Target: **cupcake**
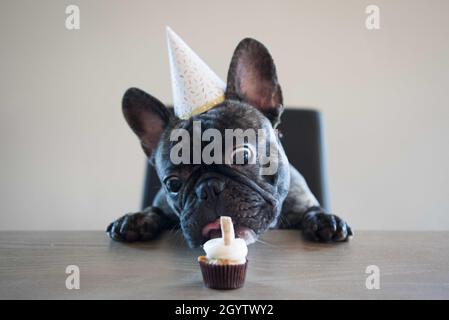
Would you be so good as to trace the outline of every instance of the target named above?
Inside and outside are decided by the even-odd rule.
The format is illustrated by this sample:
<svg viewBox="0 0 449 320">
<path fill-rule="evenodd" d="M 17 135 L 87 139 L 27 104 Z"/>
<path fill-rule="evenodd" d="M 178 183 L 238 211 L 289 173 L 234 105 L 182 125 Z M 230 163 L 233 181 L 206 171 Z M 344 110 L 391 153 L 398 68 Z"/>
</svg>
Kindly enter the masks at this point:
<svg viewBox="0 0 449 320">
<path fill-rule="evenodd" d="M 204 251 L 206 252 L 206 256 L 199 256 L 198 260 L 206 287 L 214 289 L 236 289 L 242 287 L 245 281 L 246 269 L 248 262 L 246 256 L 248 253 L 248 248 L 244 239 L 235 239 L 234 228 L 231 218 L 223 216 L 220 219 L 221 233 L 222 237 L 209 240 L 203 246 Z"/>
<path fill-rule="evenodd" d="M 247 246 L 244 239 L 235 238 L 234 230 L 231 218 L 226 216 L 221 216 L 220 221 L 222 237 L 209 240 L 202 246 L 207 255 L 198 257 L 198 261 L 200 266 L 204 282 L 207 287 L 215 289 L 234 289 L 242 287 L 244 284 L 248 262 L 246 257 L 248 252 Z"/>
</svg>

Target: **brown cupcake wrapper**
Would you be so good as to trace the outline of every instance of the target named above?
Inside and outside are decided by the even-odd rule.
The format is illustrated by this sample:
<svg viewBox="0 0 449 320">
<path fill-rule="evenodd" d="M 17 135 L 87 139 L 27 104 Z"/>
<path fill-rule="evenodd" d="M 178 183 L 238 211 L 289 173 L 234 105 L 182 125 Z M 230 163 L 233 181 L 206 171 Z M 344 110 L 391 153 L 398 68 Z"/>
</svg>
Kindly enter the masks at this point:
<svg viewBox="0 0 449 320">
<path fill-rule="evenodd" d="M 243 286 L 245 281 L 248 260 L 243 264 L 222 264 L 224 265 L 216 264 L 210 264 L 203 261 L 199 261 L 200 266 L 205 286 L 214 289 L 235 289 L 239 288 Z"/>
</svg>

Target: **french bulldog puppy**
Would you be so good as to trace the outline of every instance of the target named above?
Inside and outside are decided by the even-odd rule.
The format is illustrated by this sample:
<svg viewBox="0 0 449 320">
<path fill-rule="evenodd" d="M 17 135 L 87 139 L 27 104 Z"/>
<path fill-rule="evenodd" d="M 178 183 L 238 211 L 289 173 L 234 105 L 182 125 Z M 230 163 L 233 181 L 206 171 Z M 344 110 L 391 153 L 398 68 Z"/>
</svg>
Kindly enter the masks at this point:
<svg viewBox="0 0 449 320">
<path fill-rule="evenodd" d="M 191 247 L 199 246 L 209 239 L 220 235 L 219 217 L 223 215 L 232 216 L 237 237 L 243 238 L 249 243 L 254 242 L 258 236 L 270 228 L 289 228 L 302 230 L 304 237 L 312 241 L 331 242 L 345 241 L 353 235 L 351 229 L 344 220 L 335 215 L 325 212 L 309 189 L 302 175 L 290 165 L 281 145 L 276 129 L 283 110 L 283 98 L 272 57 L 264 45 L 254 39 L 246 38 L 239 43 L 232 58 L 228 74 L 225 101 L 208 111 L 184 120 L 177 118 L 157 99 L 137 88 L 130 88 L 124 95 L 122 103 L 123 113 L 130 127 L 140 140 L 143 150 L 156 169 L 162 185 L 152 205 L 140 212 L 127 214 L 107 226 L 107 232 L 112 239 L 127 242 L 152 240 L 164 230 L 180 227 L 185 238 Z M 262 176 L 259 164 L 184 164 L 174 165 L 170 158 L 170 151 L 173 146 L 170 136 L 172 130 L 182 128 L 192 133 L 193 121 L 201 121 L 201 130 L 215 128 L 222 132 L 226 129 L 264 129 L 266 142 L 276 147 L 279 155 L 276 159 L 276 173 Z M 249 155 L 244 147 L 233 152 L 243 152 L 244 160 Z"/>
</svg>

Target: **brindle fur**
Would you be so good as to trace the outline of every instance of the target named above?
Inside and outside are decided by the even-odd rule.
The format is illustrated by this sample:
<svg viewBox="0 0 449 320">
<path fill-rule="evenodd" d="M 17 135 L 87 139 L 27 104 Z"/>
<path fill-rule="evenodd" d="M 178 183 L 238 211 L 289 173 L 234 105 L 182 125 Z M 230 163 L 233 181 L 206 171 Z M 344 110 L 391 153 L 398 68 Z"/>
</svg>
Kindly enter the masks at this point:
<svg viewBox="0 0 449 320">
<path fill-rule="evenodd" d="M 162 103 L 150 95 L 136 88 L 129 89 L 125 94 L 122 102 L 124 115 L 131 128 L 139 138 L 144 151 L 154 165 L 161 181 L 169 175 L 176 174 L 184 182 L 181 190 L 176 194 L 169 193 L 164 184 L 156 196 L 152 205 L 141 212 L 126 214 L 108 226 L 107 231 L 112 239 L 122 241 L 142 241 L 154 239 L 164 230 L 180 227 L 189 245 L 193 247 L 203 244 L 204 239 L 201 234 L 201 228 L 221 215 L 231 215 L 235 224 L 251 228 L 258 235 L 270 228 L 287 228 L 300 229 L 306 238 L 313 241 L 338 242 L 347 240 L 352 234 L 350 227 L 338 216 L 324 212 L 301 174 L 289 164 L 277 134 L 267 138 L 271 144 L 276 144 L 280 154 L 277 173 L 272 176 L 263 176 L 256 165 L 231 166 L 223 165 L 192 165 L 174 166 L 170 160 L 170 133 L 173 129 L 182 128 L 192 132 L 193 121 L 200 120 L 203 131 L 208 128 L 215 128 L 224 133 L 225 129 L 242 128 L 264 129 L 267 133 L 275 130 L 280 121 L 283 108 L 282 93 L 277 77 L 274 63 L 267 49 L 256 40 L 247 38 L 241 41 L 235 50 L 229 69 L 225 101 L 211 110 L 187 120 L 182 120 L 170 114 Z M 205 192 L 206 197 L 199 196 Z"/>
</svg>

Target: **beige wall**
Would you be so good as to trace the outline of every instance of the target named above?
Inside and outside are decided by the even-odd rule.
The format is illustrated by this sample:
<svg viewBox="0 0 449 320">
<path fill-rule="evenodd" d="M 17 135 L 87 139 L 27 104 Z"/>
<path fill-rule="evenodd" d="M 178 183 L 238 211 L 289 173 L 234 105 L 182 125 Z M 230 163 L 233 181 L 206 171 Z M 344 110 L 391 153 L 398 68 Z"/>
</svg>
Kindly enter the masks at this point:
<svg viewBox="0 0 449 320">
<path fill-rule="evenodd" d="M 121 94 L 130 86 L 139 86 L 167 103 L 171 102 L 168 62 L 163 27 L 170 24 L 224 79 L 233 49 L 241 38 L 252 35 L 270 48 L 276 62 L 287 105 L 315 106 L 324 111 L 330 180 L 331 202 L 334 211 L 346 217 L 356 229 L 449 229 L 449 152 L 448 147 L 449 125 L 449 1 L 296 1 L 116 1 L 32 1 L 2 0 L 0 4 L 0 124 L 1 136 L 0 195 L 0 229 L 102 229 L 112 220 L 125 212 L 139 209 L 144 169 L 144 157 L 135 138 L 125 124 L 120 111 Z M 365 6 L 376 3 L 381 8 L 381 31 L 368 31 L 364 26 Z M 64 28 L 65 8 L 69 4 L 79 4 L 81 11 L 81 31 L 69 31 Z"/>
</svg>

